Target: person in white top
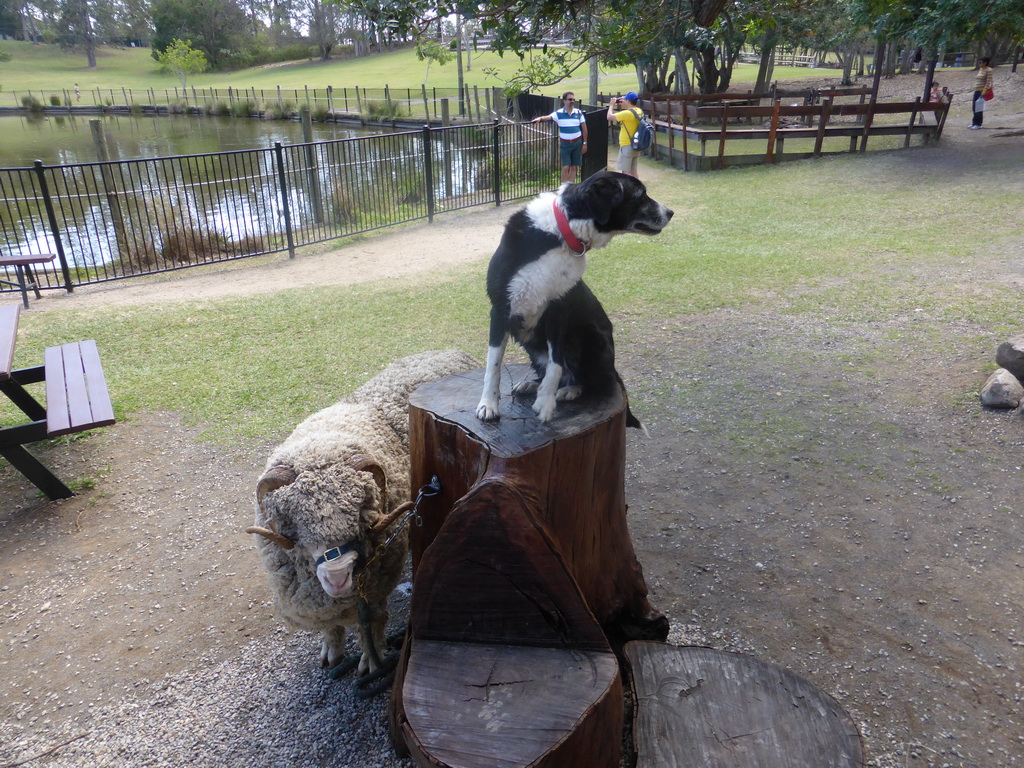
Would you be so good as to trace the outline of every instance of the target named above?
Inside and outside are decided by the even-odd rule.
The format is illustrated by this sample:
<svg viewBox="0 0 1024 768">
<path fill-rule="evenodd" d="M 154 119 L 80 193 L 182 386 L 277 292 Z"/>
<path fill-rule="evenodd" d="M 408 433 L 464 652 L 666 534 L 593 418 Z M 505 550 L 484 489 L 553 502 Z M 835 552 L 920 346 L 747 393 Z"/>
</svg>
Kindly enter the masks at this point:
<svg viewBox="0 0 1024 768">
<path fill-rule="evenodd" d="M 556 122 L 559 128 L 560 159 L 562 164 L 561 181 L 573 183 L 576 181 L 577 171 L 582 164 L 582 156 L 587 152 L 587 127 L 584 113 L 575 107 L 574 93 L 568 91 L 562 96 L 563 107 L 548 115 L 543 115 L 533 119 L 533 123 L 548 121 Z"/>
</svg>

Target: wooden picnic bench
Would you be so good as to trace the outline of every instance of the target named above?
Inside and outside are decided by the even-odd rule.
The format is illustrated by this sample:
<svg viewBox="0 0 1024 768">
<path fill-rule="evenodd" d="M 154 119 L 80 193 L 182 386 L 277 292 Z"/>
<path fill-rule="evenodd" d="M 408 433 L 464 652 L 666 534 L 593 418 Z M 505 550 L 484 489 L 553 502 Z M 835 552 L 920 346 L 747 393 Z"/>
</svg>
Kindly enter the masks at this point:
<svg viewBox="0 0 1024 768">
<path fill-rule="evenodd" d="M 17 282 L 0 278 L 0 283 L 19 287 L 22 295 L 23 304 L 26 309 L 29 307 L 28 292 L 29 287 L 33 289 L 37 299 L 41 298 L 37 279 L 33 270 L 32 265 L 52 263 L 57 254 L 21 254 L 8 256 L 0 255 L 0 267 L 15 267 Z"/>
<path fill-rule="evenodd" d="M 25 444 L 114 424 L 115 419 L 95 340 L 89 340 L 50 347 L 45 350 L 43 365 L 13 370 L 13 359 L 21 305 L 0 305 L 0 390 L 31 420 L 24 424 L 0 428 L 0 454 L 51 499 L 66 498 L 75 494 L 25 448 Z M 45 408 L 24 388 L 27 384 L 44 383 Z"/>
</svg>

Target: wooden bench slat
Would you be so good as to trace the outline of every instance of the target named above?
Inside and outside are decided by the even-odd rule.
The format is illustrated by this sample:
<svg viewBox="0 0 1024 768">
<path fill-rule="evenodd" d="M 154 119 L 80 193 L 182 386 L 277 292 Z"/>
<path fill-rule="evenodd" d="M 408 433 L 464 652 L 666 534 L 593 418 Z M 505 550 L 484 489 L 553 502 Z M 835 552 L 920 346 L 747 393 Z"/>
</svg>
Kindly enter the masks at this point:
<svg viewBox="0 0 1024 768">
<path fill-rule="evenodd" d="M 97 345 L 92 339 L 80 343 L 82 354 L 82 359 L 90 391 L 89 399 L 92 411 L 92 422 L 99 425 L 109 425 L 115 423 L 114 414 L 105 376 L 100 361 Z"/>
<path fill-rule="evenodd" d="M 90 340 L 45 349 L 44 362 L 46 370 L 46 402 L 48 435 L 52 437 L 114 423 L 113 410 L 95 342 Z"/>
<path fill-rule="evenodd" d="M 45 394 L 47 414 L 47 423 L 48 433 L 52 435 L 64 434 L 70 431 L 70 418 L 67 406 L 67 396 L 64 371 L 64 358 L 62 353 L 63 347 L 49 347 L 44 351 L 45 385 Z"/>
</svg>

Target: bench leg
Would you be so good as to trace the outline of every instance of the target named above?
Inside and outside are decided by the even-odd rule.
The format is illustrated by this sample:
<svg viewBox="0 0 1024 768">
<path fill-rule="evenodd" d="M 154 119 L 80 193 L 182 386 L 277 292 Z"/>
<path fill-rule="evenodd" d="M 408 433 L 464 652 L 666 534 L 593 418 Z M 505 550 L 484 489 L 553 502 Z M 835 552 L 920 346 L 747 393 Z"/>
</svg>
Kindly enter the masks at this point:
<svg viewBox="0 0 1024 768">
<path fill-rule="evenodd" d="M 25 272 L 23 265 L 15 265 L 16 272 L 20 289 L 22 295 L 24 307 L 28 310 L 29 304 Z"/>
<path fill-rule="evenodd" d="M 31 482 L 50 499 L 69 498 L 75 494 L 30 453 L 24 446 L 18 445 L 0 447 L 0 454 L 5 458 Z"/>
<path fill-rule="evenodd" d="M 27 285 L 33 289 L 37 300 L 42 298 L 37 278 L 34 270 L 31 265 L 25 265 L 26 275 L 28 281 Z"/>
</svg>

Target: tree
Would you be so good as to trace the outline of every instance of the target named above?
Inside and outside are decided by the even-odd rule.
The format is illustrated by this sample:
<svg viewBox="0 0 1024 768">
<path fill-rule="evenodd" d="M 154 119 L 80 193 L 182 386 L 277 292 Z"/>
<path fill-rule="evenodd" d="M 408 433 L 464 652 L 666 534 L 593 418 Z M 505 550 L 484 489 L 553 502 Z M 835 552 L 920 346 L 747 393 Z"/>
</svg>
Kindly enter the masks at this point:
<svg viewBox="0 0 1024 768">
<path fill-rule="evenodd" d="M 332 49 L 339 43 L 339 30 L 344 11 L 333 3 L 329 4 L 323 0 L 302 0 L 304 20 L 308 29 L 310 42 L 316 45 L 321 59 L 325 61 L 329 59 Z"/>
<path fill-rule="evenodd" d="M 88 68 L 95 68 L 97 63 L 96 58 L 96 50 L 98 43 L 94 28 L 94 15 L 97 9 L 90 4 L 90 0 L 66 0 L 60 8 L 60 15 L 58 21 L 58 40 L 63 49 L 80 49 L 85 52 Z"/>
<path fill-rule="evenodd" d="M 451 61 L 456 55 L 447 44 L 432 40 L 425 40 L 417 43 L 416 48 L 416 53 L 418 60 L 427 62 L 427 67 L 425 72 L 423 84 L 426 85 L 429 74 L 429 70 L 432 63 L 436 62 L 439 66 L 443 66 Z"/>
<path fill-rule="evenodd" d="M 209 68 L 204 52 L 192 48 L 191 41 L 175 39 L 162 52 L 157 53 L 157 60 L 160 65 L 161 71 L 173 74 L 178 78 L 184 88 L 190 75 L 198 74 Z"/>
<path fill-rule="evenodd" d="M 218 70 L 244 65 L 255 42 L 249 31 L 250 25 L 244 13 L 235 0 L 155 0 L 151 7 L 154 31 L 151 43 L 154 58 L 168 47 L 174 39 L 190 39 L 193 45 L 204 53 L 211 69 Z"/>
</svg>

